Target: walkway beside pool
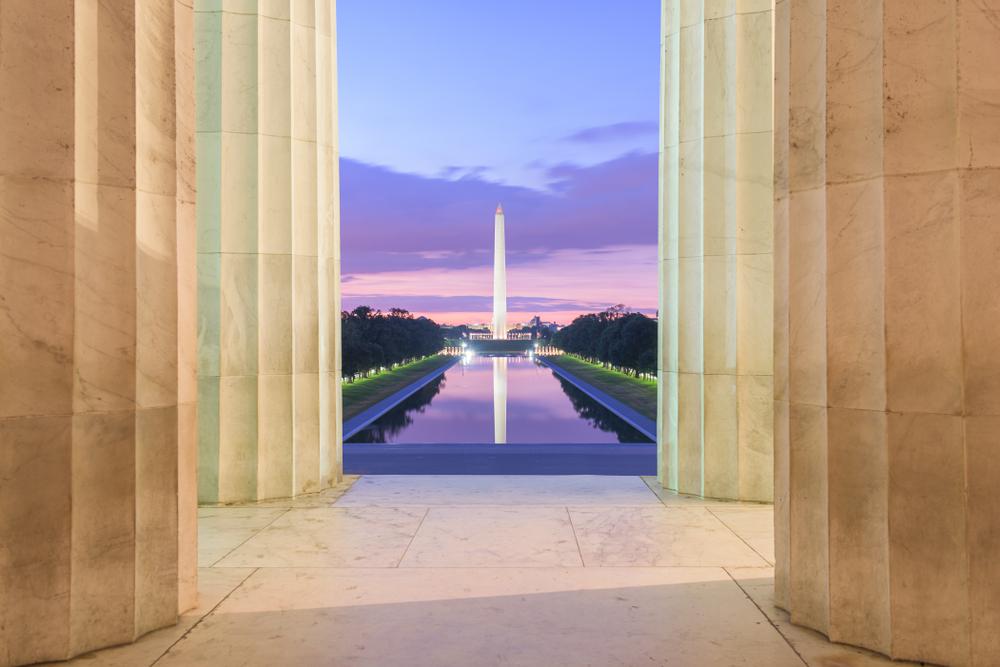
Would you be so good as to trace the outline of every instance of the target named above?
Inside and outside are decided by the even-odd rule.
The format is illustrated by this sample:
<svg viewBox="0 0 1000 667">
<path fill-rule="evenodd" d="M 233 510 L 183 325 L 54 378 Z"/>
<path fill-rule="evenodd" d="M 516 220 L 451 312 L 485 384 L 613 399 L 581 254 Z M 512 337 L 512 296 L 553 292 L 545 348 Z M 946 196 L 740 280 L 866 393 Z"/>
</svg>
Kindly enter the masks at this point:
<svg viewBox="0 0 1000 667">
<path fill-rule="evenodd" d="M 786 614 L 773 606 L 773 519 L 771 506 L 701 500 L 663 492 L 649 478 L 598 476 L 409 476 L 352 477 L 334 490 L 293 500 L 200 509 L 199 537 L 201 605 L 173 628 L 154 632 L 132 645 L 97 652 L 74 661 L 92 667 L 118 665 L 207 666 L 250 665 L 479 666 L 622 665 L 815 667 L 901 665 L 857 649 L 831 644 L 818 634 L 790 625 Z"/>
</svg>

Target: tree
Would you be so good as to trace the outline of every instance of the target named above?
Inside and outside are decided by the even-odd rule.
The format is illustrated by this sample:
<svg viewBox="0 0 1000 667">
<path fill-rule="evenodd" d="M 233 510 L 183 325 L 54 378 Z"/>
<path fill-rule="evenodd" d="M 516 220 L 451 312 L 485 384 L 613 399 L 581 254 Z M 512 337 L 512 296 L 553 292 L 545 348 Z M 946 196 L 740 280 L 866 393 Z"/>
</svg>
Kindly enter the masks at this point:
<svg viewBox="0 0 1000 667">
<path fill-rule="evenodd" d="M 445 344 L 441 327 L 425 317 L 415 317 L 405 309 L 393 308 L 387 314 L 367 306 L 360 306 L 351 311 L 342 313 L 342 372 L 348 378 L 366 374 L 383 367 L 400 364 L 439 352 Z"/>
<path fill-rule="evenodd" d="M 576 318 L 571 324 L 558 331 L 553 337 L 553 344 L 566 352 L 577 355 L 591 361 L 615 367 L 637 375 L 655 373 L 657 361 L 657 322 L 643 314 L 628 312 L 623 306 L 618 305 L 596 314 L 586 314 Z"/>
</svg>

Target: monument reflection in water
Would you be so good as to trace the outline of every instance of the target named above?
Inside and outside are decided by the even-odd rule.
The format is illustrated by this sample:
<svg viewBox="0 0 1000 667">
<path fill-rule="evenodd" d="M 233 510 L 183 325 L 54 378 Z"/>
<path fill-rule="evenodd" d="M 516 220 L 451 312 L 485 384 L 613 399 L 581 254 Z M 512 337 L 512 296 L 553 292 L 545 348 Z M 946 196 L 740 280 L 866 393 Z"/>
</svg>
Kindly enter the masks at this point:
<svg viewBox="0 0 1000 667">
<path fill-rule="evenodd" d="M 507 440 L 507 401 L 508 379 L 508 357 L 494 357 L 492 361 L 493 365 L 493 404 L 494 426 L 494 444 L 505 444 Z"/>
<path fill-rule="evenodd" d="M 347 441 L 353 443 L 420 444 L 446 443 L 459 444 L 528 444 L 649 443 L 648 439 L 626 422 L 529 356 L 494 357 L 476 356 L 463 360 L 440 377 L 404 401 Z"/>
</svg>

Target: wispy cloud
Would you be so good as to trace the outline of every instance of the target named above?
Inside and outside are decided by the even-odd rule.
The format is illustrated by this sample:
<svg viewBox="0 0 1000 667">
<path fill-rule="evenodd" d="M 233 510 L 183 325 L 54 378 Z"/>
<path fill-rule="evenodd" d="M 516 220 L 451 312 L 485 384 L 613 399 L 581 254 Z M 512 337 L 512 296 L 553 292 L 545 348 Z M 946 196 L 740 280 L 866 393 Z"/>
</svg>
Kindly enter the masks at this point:
<svg viewBox="0 0 1000 667">
<path fill-rule="evenodd" d="M 525 319 L 536 314 L 564 322 L 582 312 L 594 311 L 622 302 L 632 308 L 652 313 L 657 307 L 657 252 L 655 244 L 587 249 L 561 249 L 510 267 L 508 273 L 509 310 L 513 316 Z M 344 286 L 344 305 L 348 308 L 363 304 L 384 308 L 399 306 L 435 317 L 445 322 L 482 321 L 487 319 L 492 308 L 492 266 L 484 265 L 463 268 L 435 267 L 413 270 L 351 274 Z"/>
<path fill-rule="evenodd" d="M 491 310 L 493 231 L 493 214 L 497 201 L 502 202 L 507 216 L 508 274 L 511 312 L 566 321 L 576 314 L 620 303 L 651 313 L 656 307 L 657 178 L 658 156 L 654 153 L 631 153 L 591 167 L 565 163 L 548 169 L 547 176 L 553 187 L 548 191 L 499 184 L 477 176 L 456 179 L 424 177 L 347 159 L 341 159 L 343 259 L 345 307 L 366 304 L 382 308 L 398 306 L 448 322 L 484 321 Z"/>
<path fill-rule="evenodd" d="M 514 264 L 533 254 L 543 254 L 562 248 L 580 248 L 657 243 L 657 154 L 634 153 L 592 166 L 565 164 L 549 169 L 548 176 L 554 187 L 550 192 L 505 185 L 478 178 L 451 180 L 404 173 L 348 159 L 341 159 L 343 260 L 347 274 L 423 268 L 430 266 L 464 267 L 481 265 L 492 257 L 493 215 L 497 201 L 502 202 L 507 216 L 507 241 L 510 261 Z"/>
<path fill-rule="evenodd" d="M 659 127 L 657 121 L 630 121 L 601 126 L 586 128 L 565 137 L 565 141 L 588 144 L 622 141 L 649 136 L 658 133 Z"/>
<path fill-rule="evenodd" d="M 439 173 L 439 177 L 448 180 L 477 179 L 486 179 L 492 170 L 489 166 L 477 165 L 479 166 L 445 166 Z"/>
</svg>

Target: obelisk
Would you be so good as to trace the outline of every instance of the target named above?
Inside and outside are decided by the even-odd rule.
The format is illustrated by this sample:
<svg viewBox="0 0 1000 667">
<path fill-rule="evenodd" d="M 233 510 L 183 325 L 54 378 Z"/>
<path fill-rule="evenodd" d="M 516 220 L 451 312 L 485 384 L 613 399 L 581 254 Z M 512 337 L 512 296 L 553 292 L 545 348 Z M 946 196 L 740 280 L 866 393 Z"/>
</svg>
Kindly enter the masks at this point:
<svg viewBox="0 0 1000 667">
<path fill-rule="evenodd" d="M 505 340 L 507 336 L 507 293 L 505 258 L 505 221 L 502 206 L 498 204 L 495 214 L 494 282 L 493 291 L 494 306 L 493 323 L 493 339 L 498 340 Z"/>
</svg>

